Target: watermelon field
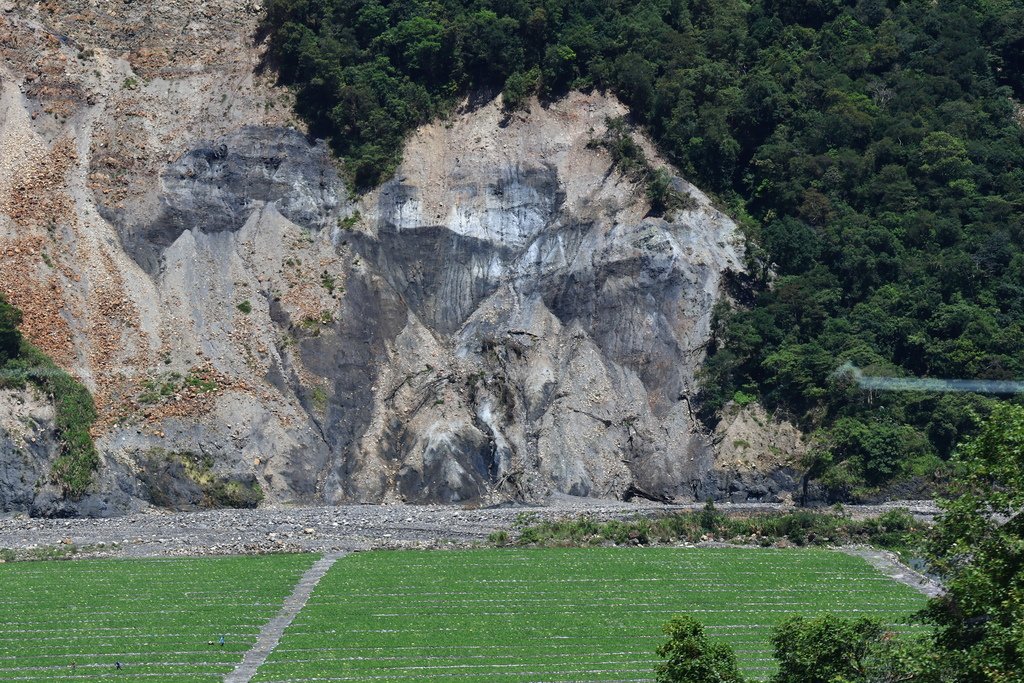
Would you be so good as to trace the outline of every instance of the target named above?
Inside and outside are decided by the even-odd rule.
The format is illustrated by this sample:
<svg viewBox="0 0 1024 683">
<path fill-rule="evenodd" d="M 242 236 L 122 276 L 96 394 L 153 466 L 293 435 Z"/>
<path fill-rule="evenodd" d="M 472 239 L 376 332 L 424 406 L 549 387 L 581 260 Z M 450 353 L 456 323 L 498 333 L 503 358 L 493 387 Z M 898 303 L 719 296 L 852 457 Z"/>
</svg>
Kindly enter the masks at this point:
<svg viewBox="0 0 1024 683">
<path fill-rule="evenodd" d="M 356 554 L 339 561 L 325 577 L 254 680 L 266 683 L 282 681 L 651 681 L 663 623 L 683 612 L 702 620 L 710 634 L 735 646 L 744 673 L 756 679 L 768 677 L 773 670 L 768 636 L 773 625 L 789 614 L 834 611 L 848 616 L 875 615 L 900 630 L 907 616 L 924 605 L 924 596 L 875 572 L 864 560 L 837 552 L 810 549 L 670 548 L 549 549 L 430 552 L 397 551 Z"/>
<path fill-rule="evenodd" d="M 876 615 L 899 630 L 910 628 L 905 618 L 925 604 L 923 595 L 876 572 L 863 559 L 828 550 L 740 548 L 569 548 L 442 551 L 379 551 L 351 554 L 335 562 L 252 679 L 263 683 L 305 681 L 652 681 L 662 624 L 682 612 L 699 618 L 711 636 L 734 646 L 745 674 L 757 681 L 774 671 L 768 639 L 771 628 L 788 614 L 834 612 L 847 616 Z M 317 555 L 274 555 L 257 557 L 9 563 L 0 566 L 0 681 L 85 680 L 218 681 L 235 667 Z"/>
<path fill-rule="evenodd" d="M 25 562 L 0 564 L 0 681 L 86 680 L 217 681 L 233 669 L 253 643 L 263 625 L 275 614 L 303 573 L 317 557 L 313 555 L 276 555 L 259 557 L 122 560 L 87 560 L 68 562 Z"/>
</svg>

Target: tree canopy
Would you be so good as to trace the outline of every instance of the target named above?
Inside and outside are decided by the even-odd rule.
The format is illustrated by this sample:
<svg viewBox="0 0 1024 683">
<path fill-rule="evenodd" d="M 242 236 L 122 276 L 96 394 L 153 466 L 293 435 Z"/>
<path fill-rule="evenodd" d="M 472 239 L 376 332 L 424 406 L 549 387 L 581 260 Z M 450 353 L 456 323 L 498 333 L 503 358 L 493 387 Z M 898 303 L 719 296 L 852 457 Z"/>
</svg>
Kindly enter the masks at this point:
<svg viewBox="0 0 1024 683">
<path fill-rule="evenodd" d="M 942 501 L 943 512 L 929 549 L 932 565 L 943 579 L 946 593 L 931 602 L 925 616 L 934 625 L 946 681 L 953 683 L 1019 683 L 1024 681 L 1024 407 L 1003 404 L 994 410 L 978 434 L 967 442 L 955 458 L 957 474 L 950 497 Z"/>
<path fill-rule="evenodd" d="M 742 683 L 743 679 L 739 672 L 734 652 L 728 645 L 708 640 L 701 623 L 691 617 L 683 615 L 675 618 L 663 627 L 669 639 L 657 649 L 657 654 L 665 660 L 656 666 L 656 682 L 661 683 Z"/>
</svg>

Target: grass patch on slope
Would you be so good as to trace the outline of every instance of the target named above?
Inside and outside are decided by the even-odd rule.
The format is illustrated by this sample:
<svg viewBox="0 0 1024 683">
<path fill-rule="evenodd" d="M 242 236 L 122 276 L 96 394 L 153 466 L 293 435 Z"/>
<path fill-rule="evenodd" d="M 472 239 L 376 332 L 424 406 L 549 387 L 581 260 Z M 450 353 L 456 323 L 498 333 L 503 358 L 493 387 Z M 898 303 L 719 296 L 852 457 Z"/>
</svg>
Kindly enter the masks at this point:
<svg viewBox="0 0 1024 683">
<path fill-rule="evenodd" d="M 20 311 L 0 297 L 0 388 L 23 388 L 30 383 L 49 396 L 54 403 L 56 428 L 61 442 L 61 452 L 52 465 L 51 475 L 67 497 L 78 498 L 85 492 L 100 461 L 90 430 L 97 417 L 93 400 L 88 390 L 72 376 L 57 366 L 48 356 L 22 336 L 17 328 L 22 318 Z"/>
</svg>

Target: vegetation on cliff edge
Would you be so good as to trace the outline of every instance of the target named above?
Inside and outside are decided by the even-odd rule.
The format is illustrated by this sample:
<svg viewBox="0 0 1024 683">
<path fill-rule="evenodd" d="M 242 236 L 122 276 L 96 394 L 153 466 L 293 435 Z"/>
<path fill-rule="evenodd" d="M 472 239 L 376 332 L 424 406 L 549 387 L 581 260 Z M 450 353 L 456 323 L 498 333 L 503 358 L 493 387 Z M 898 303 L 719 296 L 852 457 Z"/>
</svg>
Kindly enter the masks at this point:
<svg viewBox="0 0 1024 683">
<path fill-rule="evenodd" d="M 52 464 L 51 475 L 66 495 L 74 498 L 82 495 L 92 480 L 92 476 L 99 464 L 99 457 L 89 431 L 97 416 L 91 395 L 84 386 L 56 365 L 50 358 L 21 335 L 18 329 L 22 314 L 0 295 L 0 388 L 19 388 L 31 384 L 50 396 L 55 405 L 55 424 L 61 443 L 61 452 Z"/>
</svg>

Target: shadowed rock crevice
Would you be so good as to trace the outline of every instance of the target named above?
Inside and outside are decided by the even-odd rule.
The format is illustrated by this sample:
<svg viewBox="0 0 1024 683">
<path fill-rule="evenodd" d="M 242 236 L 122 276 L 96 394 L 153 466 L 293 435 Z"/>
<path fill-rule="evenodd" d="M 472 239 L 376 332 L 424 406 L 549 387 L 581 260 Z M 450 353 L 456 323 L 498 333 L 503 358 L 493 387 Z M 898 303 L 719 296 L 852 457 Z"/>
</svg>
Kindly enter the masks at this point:
<svg viewBox="0 0 1024 683">
<path fill-rule="evenodd" d="M 372 263 L 400 295 L 404 303 L 430 328 L 440 334 L 447 335 L 454 333 L 484 299 L 495 290 L 504 275 L 505 265 L 512 258 L 513 250 L 474 237 L 461 235 L 445 227 L 429 225 L 413 229 L 398 230 L 392 224 L 382 224 L 375 239 L 352 237 L 353 247 Z"/>
<path fill-rule="evenodd" d="M 298 342 L 298 353 L 307 372 L 327 379 L 330 387 L 321 406 L 306 405 L 312 416 L 319 423 L 330 454 L 329 468 L 332 485 L 352 494 L 351 473 L 358 467 L 359 459 L 355 446 L 370 421 L 374 403 L 374 385 L 378 378 L 381 361 L 386 357 L 386 349 L 405 325 L 408 315 L 407 310 L 388 284 L 377 276 L 355 273 L 349 279 L 335 322 Z"/>
</svg>

